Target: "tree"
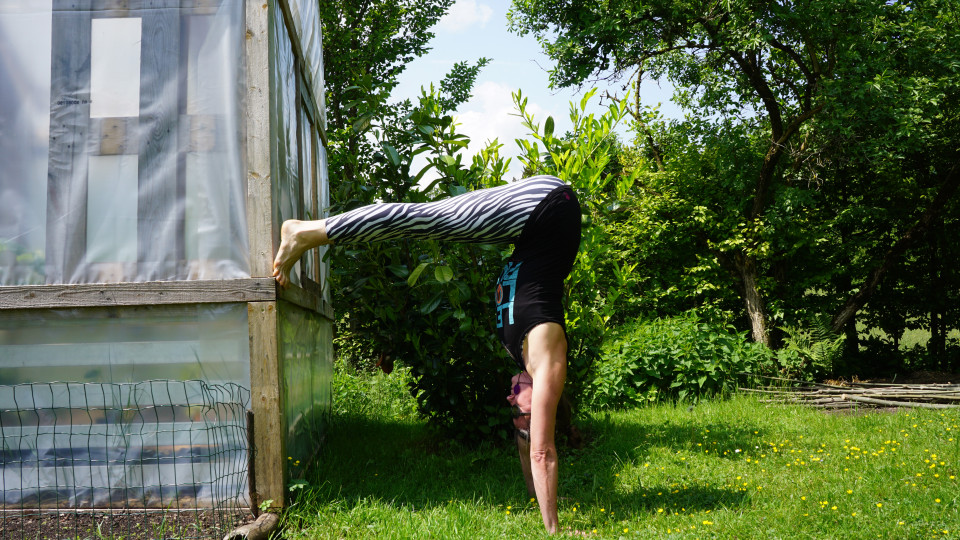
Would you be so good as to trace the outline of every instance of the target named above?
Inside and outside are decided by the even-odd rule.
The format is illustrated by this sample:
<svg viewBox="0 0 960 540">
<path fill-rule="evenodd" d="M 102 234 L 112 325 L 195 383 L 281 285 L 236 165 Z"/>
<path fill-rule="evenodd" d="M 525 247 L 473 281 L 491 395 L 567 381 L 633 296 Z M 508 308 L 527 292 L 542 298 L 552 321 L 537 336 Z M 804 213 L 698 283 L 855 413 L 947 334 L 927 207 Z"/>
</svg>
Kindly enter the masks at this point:
<svg viewBox="0 0 960 540">
<path fill-rule="evenodd" d="M 755 341 L 777 345 L 772 320 L 782 324 L 790 309 L 834 310 L 833 328 L 846 327 L 889 269 L 943 211 L 956 192 L 957 134 L 957 33 L 950 30 L 958 19 L 954 1 L 885 2 L 818 0 L 802 2 L 667 0 L 515 0 L 509 17 L 515 31 L 535 34 L 556 63 L 550 79 L 557 86 L 579 85 L 590 77 L 637 82 L 645 78 L 668 77 L 677 89 L 676 101 L 695 114 L 662 130 L 651 130 L 650 113 L 634 105 L 644 137 L 639 138 L 661 170 L 671 171 L 681 201 L 686 200 L 688 216 L 700 223 L 696 233 L 702 260 L 731 272 Z M 862 215 L 870 203 L 897 217 L 898 235 L 879 237 L 849 223 L 850 215 Z M 899 178 L 915 179 L 920 190 L 912 193 L 889 172 L 902 165 L 913 167 Z M 850 273 L 830 266 L 851 255 Z M 830 301 L 824 301 L 819 293 L 829 289 Z M 879 171 L 882 182 L 870 180 Z"/>
<path fill-rule="evenodd" d="M 353 199 L 364 200 L 369 199 L 357 191 L 362 169 L 369 166 L 368 157 L 377 150 L 368 143 L 366 135 L 375 116 L 382 118 L 400 115 L 401 104 L 389 104 L 389 95 L 407 64 L 429 51 L 429 42 L 435 36 L 430 30 L 448 10 L 455 0 L 345 0 L 336 2 L 319 2 L 318 7 L 322 25 L 328 137 L 330 141 L 329 168 L 336 173 L 331 176 L 331 184 L 335 193 L 334 200 L 345 203 Z"/>
</svg>

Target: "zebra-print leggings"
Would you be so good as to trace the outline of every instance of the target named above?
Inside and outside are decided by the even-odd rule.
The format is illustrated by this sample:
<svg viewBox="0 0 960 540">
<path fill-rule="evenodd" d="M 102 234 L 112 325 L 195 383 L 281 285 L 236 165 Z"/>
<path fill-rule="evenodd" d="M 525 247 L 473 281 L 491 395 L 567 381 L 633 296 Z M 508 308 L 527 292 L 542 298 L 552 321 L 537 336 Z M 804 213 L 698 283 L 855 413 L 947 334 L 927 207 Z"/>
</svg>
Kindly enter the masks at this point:
<svg viewBox="0 0 960 540">
<path fill-rule="evenodd" d="M 499 338 L 518 365 L 523 368 L 522 346 L 527 333 L 536 325 L 546 322 L 564 323 L 562 303 L 563 281 L 571 270 L 580 243 L 580 215 L 579 204 L 571 188 L 555 177 L 540 176 L 502 186 L 479 190 L 431 203 L 389 203 L 369 205 L 326 219 L 327 236 L 336 243 L 351 243 L 399 238 L 432 239 L 447 241 L 482 243 L 514 243 L 515 248 L 498 281 L 496 292 L 497 329 Z"/>
</svg>

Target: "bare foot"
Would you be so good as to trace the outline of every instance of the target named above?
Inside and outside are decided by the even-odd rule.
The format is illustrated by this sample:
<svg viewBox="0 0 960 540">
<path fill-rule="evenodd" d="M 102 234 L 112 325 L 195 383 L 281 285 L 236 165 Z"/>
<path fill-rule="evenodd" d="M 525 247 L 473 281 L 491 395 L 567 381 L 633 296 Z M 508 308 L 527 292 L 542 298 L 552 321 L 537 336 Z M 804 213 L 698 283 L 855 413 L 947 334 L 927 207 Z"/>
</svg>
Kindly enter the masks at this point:
<svg viewBox="0 0 960 540">
<path fill-rule="evenodd" d="M 286 220 L 281 227 L 281 243 L 278 249 L 273 265 L 273 276 L 281 286 L 287 286 L 289 282 L 289 272 L 294 265 L 308 249 L 330 243 L 326 236 L 325 225 L 322 220 L 313 221 Z"/>
</svg>

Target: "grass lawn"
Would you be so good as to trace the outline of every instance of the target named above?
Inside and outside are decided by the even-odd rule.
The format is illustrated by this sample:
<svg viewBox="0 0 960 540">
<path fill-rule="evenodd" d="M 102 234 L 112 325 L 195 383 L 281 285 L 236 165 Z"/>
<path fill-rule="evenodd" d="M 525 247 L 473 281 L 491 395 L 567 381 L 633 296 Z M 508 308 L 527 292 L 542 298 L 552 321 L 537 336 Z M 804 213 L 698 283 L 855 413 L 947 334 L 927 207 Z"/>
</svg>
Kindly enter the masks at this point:
<svg viewBox="0 0 960 540">
<path fill-rule="evenodd" d="M 664 405 L 623 412 L 595 413 L 581 422 L 591 441 L 582 451 L 561 450 L 560 527 L 598 538 L 883 538 L 960 538 L 960 410 L 835 414 L 791 406 L 763 404 L 751 395 L 692 407 Z M 544 536 L 536 503 L 527 498 L 514 448 L 492 444 L 469 448 L 432 442 L 421 420 L 343 414 L 333 419 L 326 448 L 286 517 L 284 538 L 511 538 Z"/>
</svg>

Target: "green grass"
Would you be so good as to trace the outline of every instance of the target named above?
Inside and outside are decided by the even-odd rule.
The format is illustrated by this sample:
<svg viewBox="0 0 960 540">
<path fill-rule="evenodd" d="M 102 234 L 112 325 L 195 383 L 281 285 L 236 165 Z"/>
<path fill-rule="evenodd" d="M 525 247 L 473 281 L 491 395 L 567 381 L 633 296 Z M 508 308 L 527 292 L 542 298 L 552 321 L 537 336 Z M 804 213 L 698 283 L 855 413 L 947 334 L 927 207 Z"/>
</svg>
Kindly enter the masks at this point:
<svg viewBox="0 0 960 540">
<path fill-rule="evenodd" d="M 592 416 L 581 421 L 592 440 L 580 451 L 561 449 L 561 528 L 585 532 L 596 538 L 884 538 L 960 538 L 960 438 L 960 412 L 906 411 L 897 413 L 829 414 L 816 410 L 763 403 L 749 396 L 730 400 L 704 403 L 691 409 L 669 405 Z M 493 538 L 544 537 L 538 509 L 525 493 L 514 448 L 492 444 L 471 448 L 435 442 L 419 420 L 345 413 L 335 418 L 319 463 L 307 476 L 311 486 L 301 490 L 285 518 L 284 538 Z"/>
</svg>

